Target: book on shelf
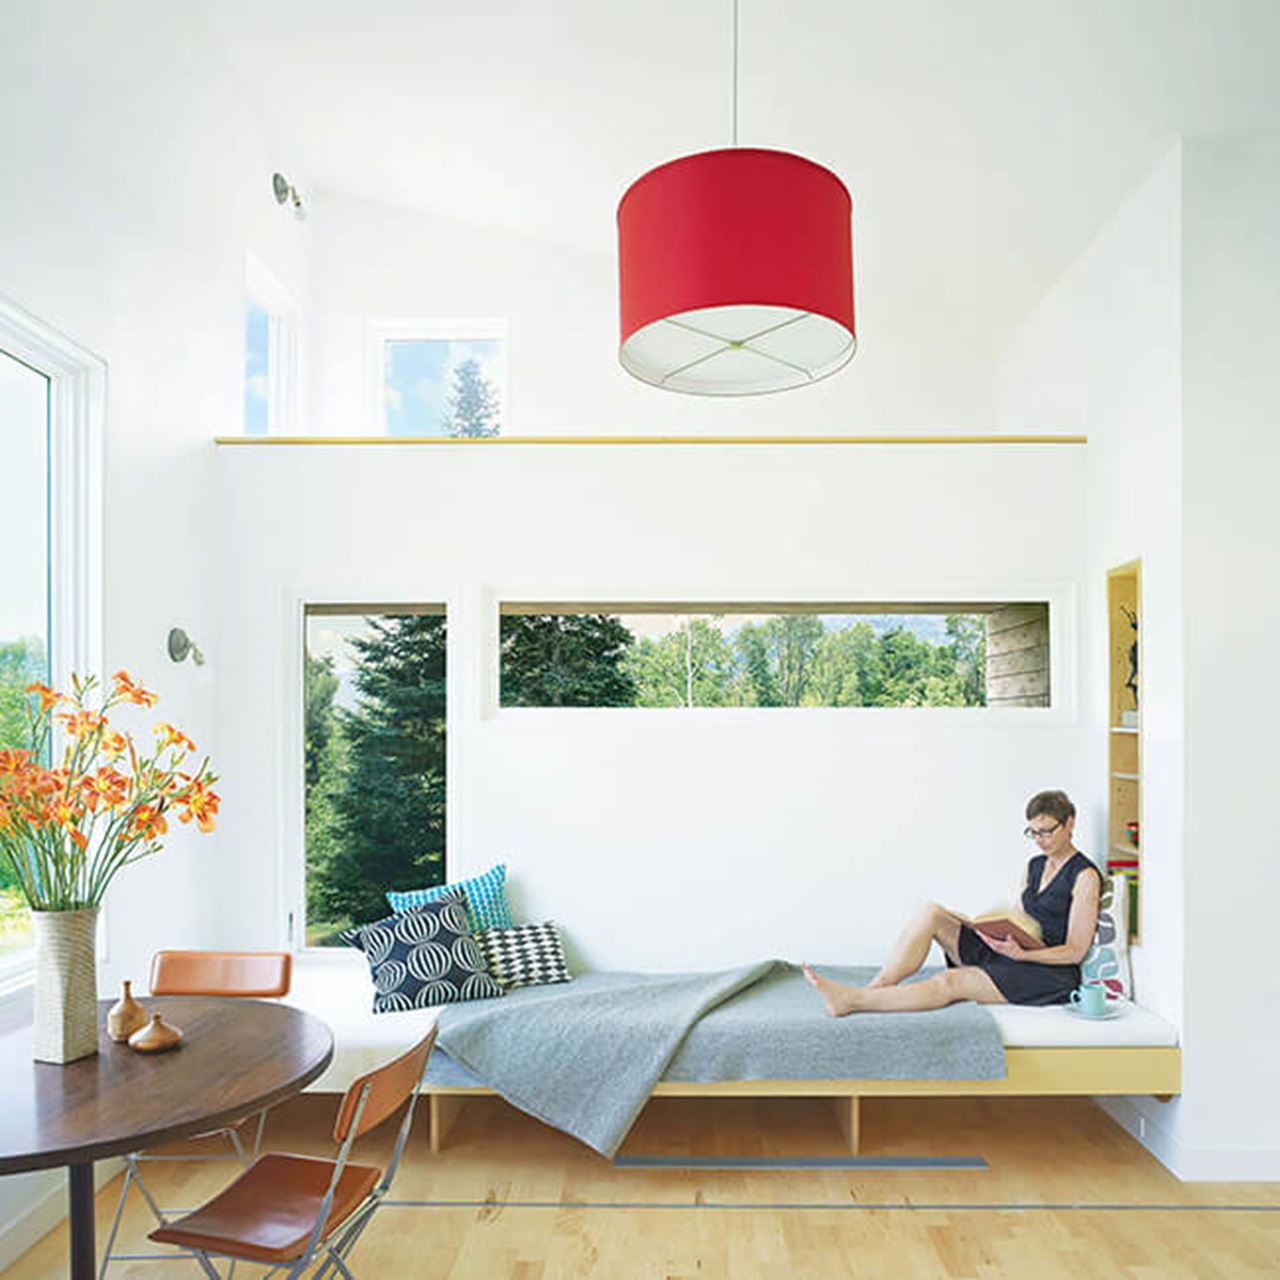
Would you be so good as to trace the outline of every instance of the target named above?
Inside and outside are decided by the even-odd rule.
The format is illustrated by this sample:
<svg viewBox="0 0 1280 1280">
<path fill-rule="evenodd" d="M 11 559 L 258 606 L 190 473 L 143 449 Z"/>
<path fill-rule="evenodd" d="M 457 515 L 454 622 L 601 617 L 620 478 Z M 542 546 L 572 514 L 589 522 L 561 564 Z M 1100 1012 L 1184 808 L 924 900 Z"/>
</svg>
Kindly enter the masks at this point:
<svg viewBox="0 0 1280 1280">
<path fill-rule="evenodd" d="M 1010 938 L 1025 950 L 1041 949 L 1045 946 L 1039 922 L 1025 912 L 1017 908 L 1004 907 L 987 912 L 970 920 L 970 926 L 982 936 L 1002 940 Z"/>
</svg>

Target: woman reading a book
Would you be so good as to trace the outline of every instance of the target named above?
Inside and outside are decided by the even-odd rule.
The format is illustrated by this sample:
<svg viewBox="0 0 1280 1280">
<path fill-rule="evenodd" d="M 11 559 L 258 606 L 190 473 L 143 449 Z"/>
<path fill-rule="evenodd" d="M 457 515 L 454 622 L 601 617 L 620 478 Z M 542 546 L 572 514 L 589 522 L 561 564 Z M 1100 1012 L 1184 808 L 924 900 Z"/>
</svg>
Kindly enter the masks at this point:
<svg viewBox="0 0 1280 1280">
<path fill-rule="evenodd" d="M 882 968 L 865 988 L 849 987 L 824 978 L 805 965 L 804 974 L 834 1017 L 862 1011 L 913 1011 L 939 1008 L 965 999 L 986 1004 L 1052 1005 L 1066 1002 L 1080 983 L 1080 964 L 1090 949 L 1096 928 L 1101 886 L 1099 867 L 1072 845 L 1076 808 L 1064 792 L 1051 790 L 1038 793 L 1027 803 L 1025 836 L 1039 848 L 1027 867 L 1021 899 L 1027 930 L 1008 928 L 1010 921 L 975 921 L 935 904 L 928 905 L 903 931 Z M 948 965 L 946 971 L 912 984 L 902 982 L 922 967 L 935 940 L 942 948 Z"/>
</svg>

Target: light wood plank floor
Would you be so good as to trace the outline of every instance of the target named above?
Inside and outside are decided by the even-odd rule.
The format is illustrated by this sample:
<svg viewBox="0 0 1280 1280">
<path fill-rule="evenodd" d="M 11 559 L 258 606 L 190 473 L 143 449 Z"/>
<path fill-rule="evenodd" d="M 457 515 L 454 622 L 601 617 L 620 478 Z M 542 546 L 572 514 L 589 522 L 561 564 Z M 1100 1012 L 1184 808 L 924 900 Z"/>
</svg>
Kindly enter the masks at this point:
<svg viewBox="0 0 1280 1280">
<path fill-rule="evenodd" d="M 431 1157 L 423 1134 L 415 1135 L 391 1196 L 352 1256 L 353 1269 L 364 1278 L 412 1277 L 424 1280 L 559 1280 L 571 1277 L 671 1280 L 878 1277 L 973 1280 L 1106 1276 L 1148 1280 L 1274 1280 L 1280 1273 L 1280 1184 L 1181 1184 L 1087 1099 L 881 1100 L 864 1103 L 864 1150 L 875 1155 L 978 1155 L 989 1163 L 987 1171 L 620 1170 L 572 1140 L 490 1099 L 469 1101 L 440 1157 Z M 659 1100 L 649 1105 L 623 1150 L 638 1154 L 833 1156 L 842 1153 L 832 1111 L 821 1100 Z M 336 1097 L 308 1095 L 277 1110 L 267 1128 L 270 1147 L 326 1153 Z M 230 1166 L 153 1166 L 165 1203 L 194 1203 L 217 1187 Z M 66 1271 L 66 1232 L 59 1228 L 3 1273 L 6 1280 L 61 1280 Z M 117 1264 L 110 1273 L 121 1280 L 197 1276 L 194 1263 Z M 132 1196 L 125 1231 L 138 1243 L 148 1227 L 142 1202 Z M 117 1181 L 98 1194 L 100 1243 L 114 1206 Z"/>
</svg>

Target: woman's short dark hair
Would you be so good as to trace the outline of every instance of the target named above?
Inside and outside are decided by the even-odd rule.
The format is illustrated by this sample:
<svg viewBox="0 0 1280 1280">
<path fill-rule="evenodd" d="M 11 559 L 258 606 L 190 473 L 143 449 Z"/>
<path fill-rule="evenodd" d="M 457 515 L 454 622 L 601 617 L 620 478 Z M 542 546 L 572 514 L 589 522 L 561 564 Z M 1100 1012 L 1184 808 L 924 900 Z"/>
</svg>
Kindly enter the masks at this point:
<svg viewBox="0 0 1280 1280">
<path fill-rule="evenodd" d="M 1047 790 L 1036 793 L 1027 803 L 1025 816 L 1028 820 L 1041 816 L 1049 816 L 1061 824 L 1076 816 L 1076 808 L 1066 793 L 1061 790 Z"/>
</svg>

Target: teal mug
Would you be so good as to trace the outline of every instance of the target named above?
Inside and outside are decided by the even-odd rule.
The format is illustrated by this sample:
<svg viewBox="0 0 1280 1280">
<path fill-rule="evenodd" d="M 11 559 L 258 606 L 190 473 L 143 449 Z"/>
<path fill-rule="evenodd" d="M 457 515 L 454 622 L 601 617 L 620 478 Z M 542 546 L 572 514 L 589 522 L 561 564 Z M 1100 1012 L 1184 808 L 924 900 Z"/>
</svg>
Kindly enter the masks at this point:
<svg viewBox="0 0 1280 1280">
<path fill-rule="evenodd" d="M 1070 995 L 1070 1004 L 1078 1012 L 1089 1017 L 1097 1017 L 1104 1016 L 1108 1010 L 1106 989 L 1102 984 L 1086 983 Z"/>
</svg>

